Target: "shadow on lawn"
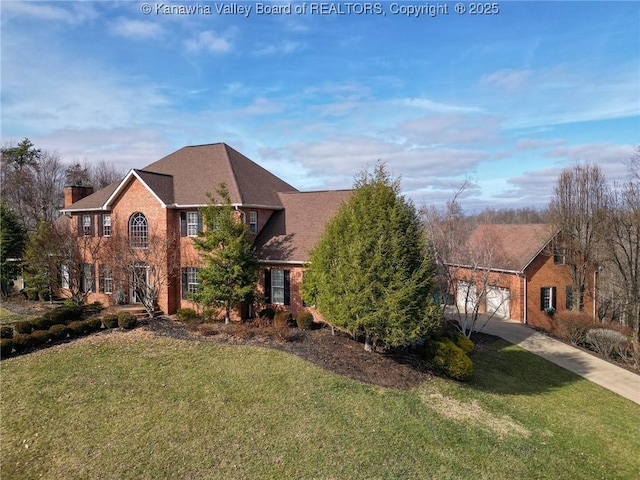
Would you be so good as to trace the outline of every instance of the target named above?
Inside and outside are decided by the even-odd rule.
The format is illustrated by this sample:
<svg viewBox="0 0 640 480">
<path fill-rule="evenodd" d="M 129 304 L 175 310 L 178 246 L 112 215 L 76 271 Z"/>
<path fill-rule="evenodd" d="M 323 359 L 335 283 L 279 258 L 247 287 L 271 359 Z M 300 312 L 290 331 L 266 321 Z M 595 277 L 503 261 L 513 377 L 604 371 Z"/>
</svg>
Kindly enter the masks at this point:
<svg viewBox="0 0 640 480">
<path fill-rule="evenodd" d="M 523 395 L 539 394 L 554 390 L 581 380 L 580 376 L 529 352 L 518 348 L 513 348 L 511 343 L 494 336 L 483 334 L 477 334 L 473 337 L 476 344 L 476 352 L 471 356 L 474 363 L 474 377 L 470 384 L 474 388 L 486 392 L 500 394 Z M 574 362 L 579 361 L 571 357 Z M 583 368 L 588 369 L 585 363 Z"/>
</svg>

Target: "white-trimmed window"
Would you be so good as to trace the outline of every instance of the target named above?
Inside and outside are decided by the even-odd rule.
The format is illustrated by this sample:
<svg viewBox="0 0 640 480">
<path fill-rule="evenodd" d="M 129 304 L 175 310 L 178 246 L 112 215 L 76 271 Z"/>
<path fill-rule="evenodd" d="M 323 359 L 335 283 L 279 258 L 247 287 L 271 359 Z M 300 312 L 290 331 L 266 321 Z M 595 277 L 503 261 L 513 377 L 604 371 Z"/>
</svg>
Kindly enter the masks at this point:
<svg viewBox="0 0 640 480">
<path fill-rule="evenodd" d="M 183 269 L 182 274 L 182 298 L 187 299 L 189 295 L 197 293 L 199 283 L 198 278 L 199 268 L 193 267 L 188 267 Z"/>
<path fill-rule="evenodd" d="M 146 217 L 141 212 L 136 212 L 130 217 L 129 224 L 129 238 L 130 246 L 136 248 L 148 248 L 148 225 Z"/>
<path fill-rule="evenodd" d="M 100 265 L 100 293 L 111 294 L 113 293 L 113 279 L 112 270 L 109 265 Z"/>
<path fill-rule="evenodd" d="M 257 211 L 250 211 L 249 220 L 250 233 L 254 235 L 257 235 L 258 229 L 258 218 Z"/>
<path fill-rule="evenodd" d="M 200 216 L 198 212 L 187 212 L 187 236 L 194 237 L 198 235 L 198 231 L 200 223 Z"/>
<path fill-rule="evenodd" d="M 82 216 L 83 228 L 83 232 L 85 236 L 91 236 L 92 234 L 92 216 L 90 215 L 84 215 Z"/>
<path fill-rule="evenodd" d="M 93 279 L 94 273 L 93 274 L 94 268 L 93 264 L 87 263 L 82 264 L 82 275 L 81 282 L 82 292 L 85 293 L 93 292 L 94 282 L 94 277 Z"/>
<path fill-rule="evenodd" d="M 106 237 L 112 236 L 111 235 L 111 215 L 109 214 L 103 214 L 102 217 L 102 226 L 103 230 L 102 235 Z"/>
<path fill-rule="evenodd" d="M 285 286 L 284 269 L 271 269 L 271 300 L 273 304 L 285 304 Z"/>
<path fill-rule="evenodd" d="M 556 309 L 556 287 L 542 287 L 540 291 L 540 304 L 541 310 Z"/>
<path fill-rule="evenodd" d="M 70 275 L 69 266 L 67 265 L 62 265 L 61 268 L 61 288 L 65 289 L 69 289 L 70 287 Z"/>
</svg>

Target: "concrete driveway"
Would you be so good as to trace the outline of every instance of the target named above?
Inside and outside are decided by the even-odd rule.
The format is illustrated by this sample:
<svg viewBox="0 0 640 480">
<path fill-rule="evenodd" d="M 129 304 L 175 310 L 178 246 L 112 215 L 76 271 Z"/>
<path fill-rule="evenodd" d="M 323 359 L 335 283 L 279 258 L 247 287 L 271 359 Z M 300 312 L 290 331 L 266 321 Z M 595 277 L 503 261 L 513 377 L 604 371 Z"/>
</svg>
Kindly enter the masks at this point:
<svg viewBox="0 0 640 480">
<path fill-rule="evenodd" d="M 485 324 L 487 318 L 479 318 L 476 331 L 500 337 L 585 378 L 626 398 L 640 405 L 640 376 L 590 354 L 540 333 L 518 322 L 494 317 Z"/>
</svg>

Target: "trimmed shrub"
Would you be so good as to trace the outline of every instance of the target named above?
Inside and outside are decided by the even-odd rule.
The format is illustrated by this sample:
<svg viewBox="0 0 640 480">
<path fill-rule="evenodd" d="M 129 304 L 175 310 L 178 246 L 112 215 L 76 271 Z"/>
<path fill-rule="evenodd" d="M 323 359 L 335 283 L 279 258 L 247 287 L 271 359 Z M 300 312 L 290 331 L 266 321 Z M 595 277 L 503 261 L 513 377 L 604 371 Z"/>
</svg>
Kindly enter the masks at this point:
<svg viewBox="0 0 640 480">
<path fill-rule="evenodd" d="M 108 314 L 107 314 L 102 317 L 102 322 L 105 327 L 106 328 L 110 329 L 111 328 L 116 328 L 118 325 L 118 314 L 112 313 Z"/>
<path fill-rule="evenodd" d="M 68 327 L 63 324 L 52 325 L 49 329 L 49 333 L 52 340 L 63 340 L 67 338 L 68 331 Z"/>
<path fill-rule="evenodd" d="M 30 334 L 33 330 L 33 326 L 30 321 L 21 321 L 14 324 L 14 330 L 19 334 Z"/>
<path fill-rule="evenodd" d="M 22 290 L 22 292 L 26 299 L 32 301 L 37 301 L 38 299 L 38 289 L 33 287 L 27 287 Z"/>
<path fill-rule="evenodd" d="M 274 309 L 272 308 L 264 308 L 266 309 L 262 309 L 258 314 L 258 318 L 267 318 L 272 321 L 274 320 L 276 313 Z"/>
<path fill-rule="evenodd" d="M 137 318 L 133 314 L 126 312 L 121 312 L 118 316 L 118 327 L 125 329 L 131 329 L 135 327 L 137 323 Z"/>
<path fill-rule="evenodd" d="M 68 332 L 70 336 L 81 336 L 87 333 L 88 329 L 88 325 L 84 321 L 80 320 L 70 322 L 67 326 L 68 328 Z"/>
<path fill-rule="evenodd" d="M 50 340 L 51 336 L 48 330 L 34 330 L 30 335 L 33 341 L 34 346 L 42 345 L 46 343 Z"/>
<path fill-rule="evenodd" d="M 189 322 L 195 320 L 197 315 L 196 314 L 195 310 L 191 308 L 182 308 L 177 310 L 176 315 L 179 321 L 184 322 Z"/>
<path fill-rule="evenodd" d="M 475 346 L 473 342 L 468 338 L 464 334 L 458 333 L 455 343 L 464 353 L 468 355 L 473 351 Z"/>
<path fill-rule="evenodd" d="M 588 314 L 581 312 L 563 311 L 556 314 L 553 321 L 555 328 L 555 333 L 562 339 L 574 345 L 585 345 L 587 332 L 594 327 L 594 320 Z"/>
<path fill-rule="evenodd" d="M 627 338 L 621 333 L 612 329 L 599 328 L 589 330 L 586 335 L 586 341 L 594 351 L 605 358 L 611 357 L 613 353 L 619 351 L 627 342 Z"/>
<path fill-rule="evenodd" d="M 80 320 L 83 316 L 83 306 L 73 305 L 68 306 L 67 305 L 59 307 L 49 312 L 42 317 L 50 321 L 51 325 L 60 324 L 67 324 L 72 321 L 76 320 Z"/>
<path fill-rule="evenodd" d="M 13 346 L 16 352 L 21 352 L 33 347 L 34 341 L 30 335 L 26 334 L 19 333 L 13 336 Z"/>
<path fill-rule="evenodd" d="M 30 321 L 34 330 L 48 330 L 48 329 L 52 324 L 50 320 L 48 318 L 44 317 L 36 317 Z"/>
<path fill-rule="evenodd" d="M 38 299 L 41 301 L 49 301 L 51 297 L 50 298 L 50 293 L 49 289 L 40 289 L 38 292 Z"/>
<path fill-rule="evenodd" d="M 87 330 L 88 332 L 92 332 L 99 331 L 100 330 L 102 326 L 102 322 L 101 318 L 97 317 L 92 317 L 83 321 L 87 324 Z"/>
<path fill-rule="evenodd" d="M 299 329 L 306 330 L 312 329 L 313 325 L 313 315 L 309 312 L 300 312 L 296 317 L 296 322 Z"/>
<path fill-rule="evenodd" d="M 0 339 L 10 339 L 14 336 L 14 331 L 13 327 L 9 326 L 4 326 L 0 327 Z"/>
<path fill-rule="evenodd" d="M 1 339 L 0 340 L 0 356 L 5 357 L 9 355 L 10 355 L 13 350 L 13 340 L 10 338 L 3 338 Z"/>
<path fill-rule="evenodd" d="M 441 339 L 432 342 L 427 351 L 433 354 L 431 361 L 434 368 L 439 372 L 453 379 L 461 381 L 468 381 L 472 377 L 473 371 L 473 364 L 470 358 L 464 352 L 461 348 L 456 345 L 449 339 Z"/>
<path fill-rule="evenodd" d="M 273 320 L 273 325 L 278 328 L 287 327 L 293 323 L 293 317 L 291 313 L 286 311 L 279 311 L 275 316 Z"/>
</svg>

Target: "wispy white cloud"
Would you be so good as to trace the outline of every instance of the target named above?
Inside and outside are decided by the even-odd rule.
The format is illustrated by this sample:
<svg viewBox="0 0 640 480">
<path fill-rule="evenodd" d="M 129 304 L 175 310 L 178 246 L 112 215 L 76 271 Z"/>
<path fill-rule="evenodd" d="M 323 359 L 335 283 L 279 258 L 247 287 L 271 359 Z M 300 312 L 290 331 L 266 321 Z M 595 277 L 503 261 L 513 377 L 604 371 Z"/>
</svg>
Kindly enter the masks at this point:
<svg viewBox="0 0 640 480">
<path fill-rule="evenodd" d="M 150 21 L 134 20 L 120 17 L 112 24 L 112 32 L 115 34 L 124 38 L 139 39 L 155 39 L 159 38 L 163 35 L 164 31 L 163 27 L 159 24 Z"/>
<path fill-rule="evenodd" d="M 80 2 L 58 2 L 54 4 L 29 1 L 11 1 L 2 3 L 2 13 L 10 18 L 23 17 L 58 23 L 74 25 L 80 24 L 98 18 L 99 13 L 92 5 Z"/>
<path fill-rule="evenodd" d="M 233 45 L 230 39 L 231 35 L 227 34 L 226 36 L 211 30 L 201 32 L 192 38 L 185 41 L 185 46 L 188 51 L 193 52 L 199 52 L 203 51 L 211 53 L 225 53 L 229 52 L 233 49 Z"/>
<path fill-rule="evenodd" d="M 476 106 L 458 105 L 440 102 L 427 98 L 404 98 L 394 101 L 400 106 L 441 113 L 482 113 L 482 108 Z"/>
<path fill-rule="evenodd" d="M 492 88 L 493 87 L 509 93 L 521 92 L 529 87 L 532 74 L 531 70 L 523 70 L 519 71 L 511 70 L 502 70 L 482 76 L 480 80 L 480 85 Z"/>
<path fill-rule="evenodd" d="M 290 54 L 303 51 L 306 47 L 305 43 L 296 41 L 290 41 L 285 40 L 276 44 L 265 45 L 261 46 L 254 51 L 254 55 L 260 56 L 264 56 L 280 54 Z"/>
</svg>

